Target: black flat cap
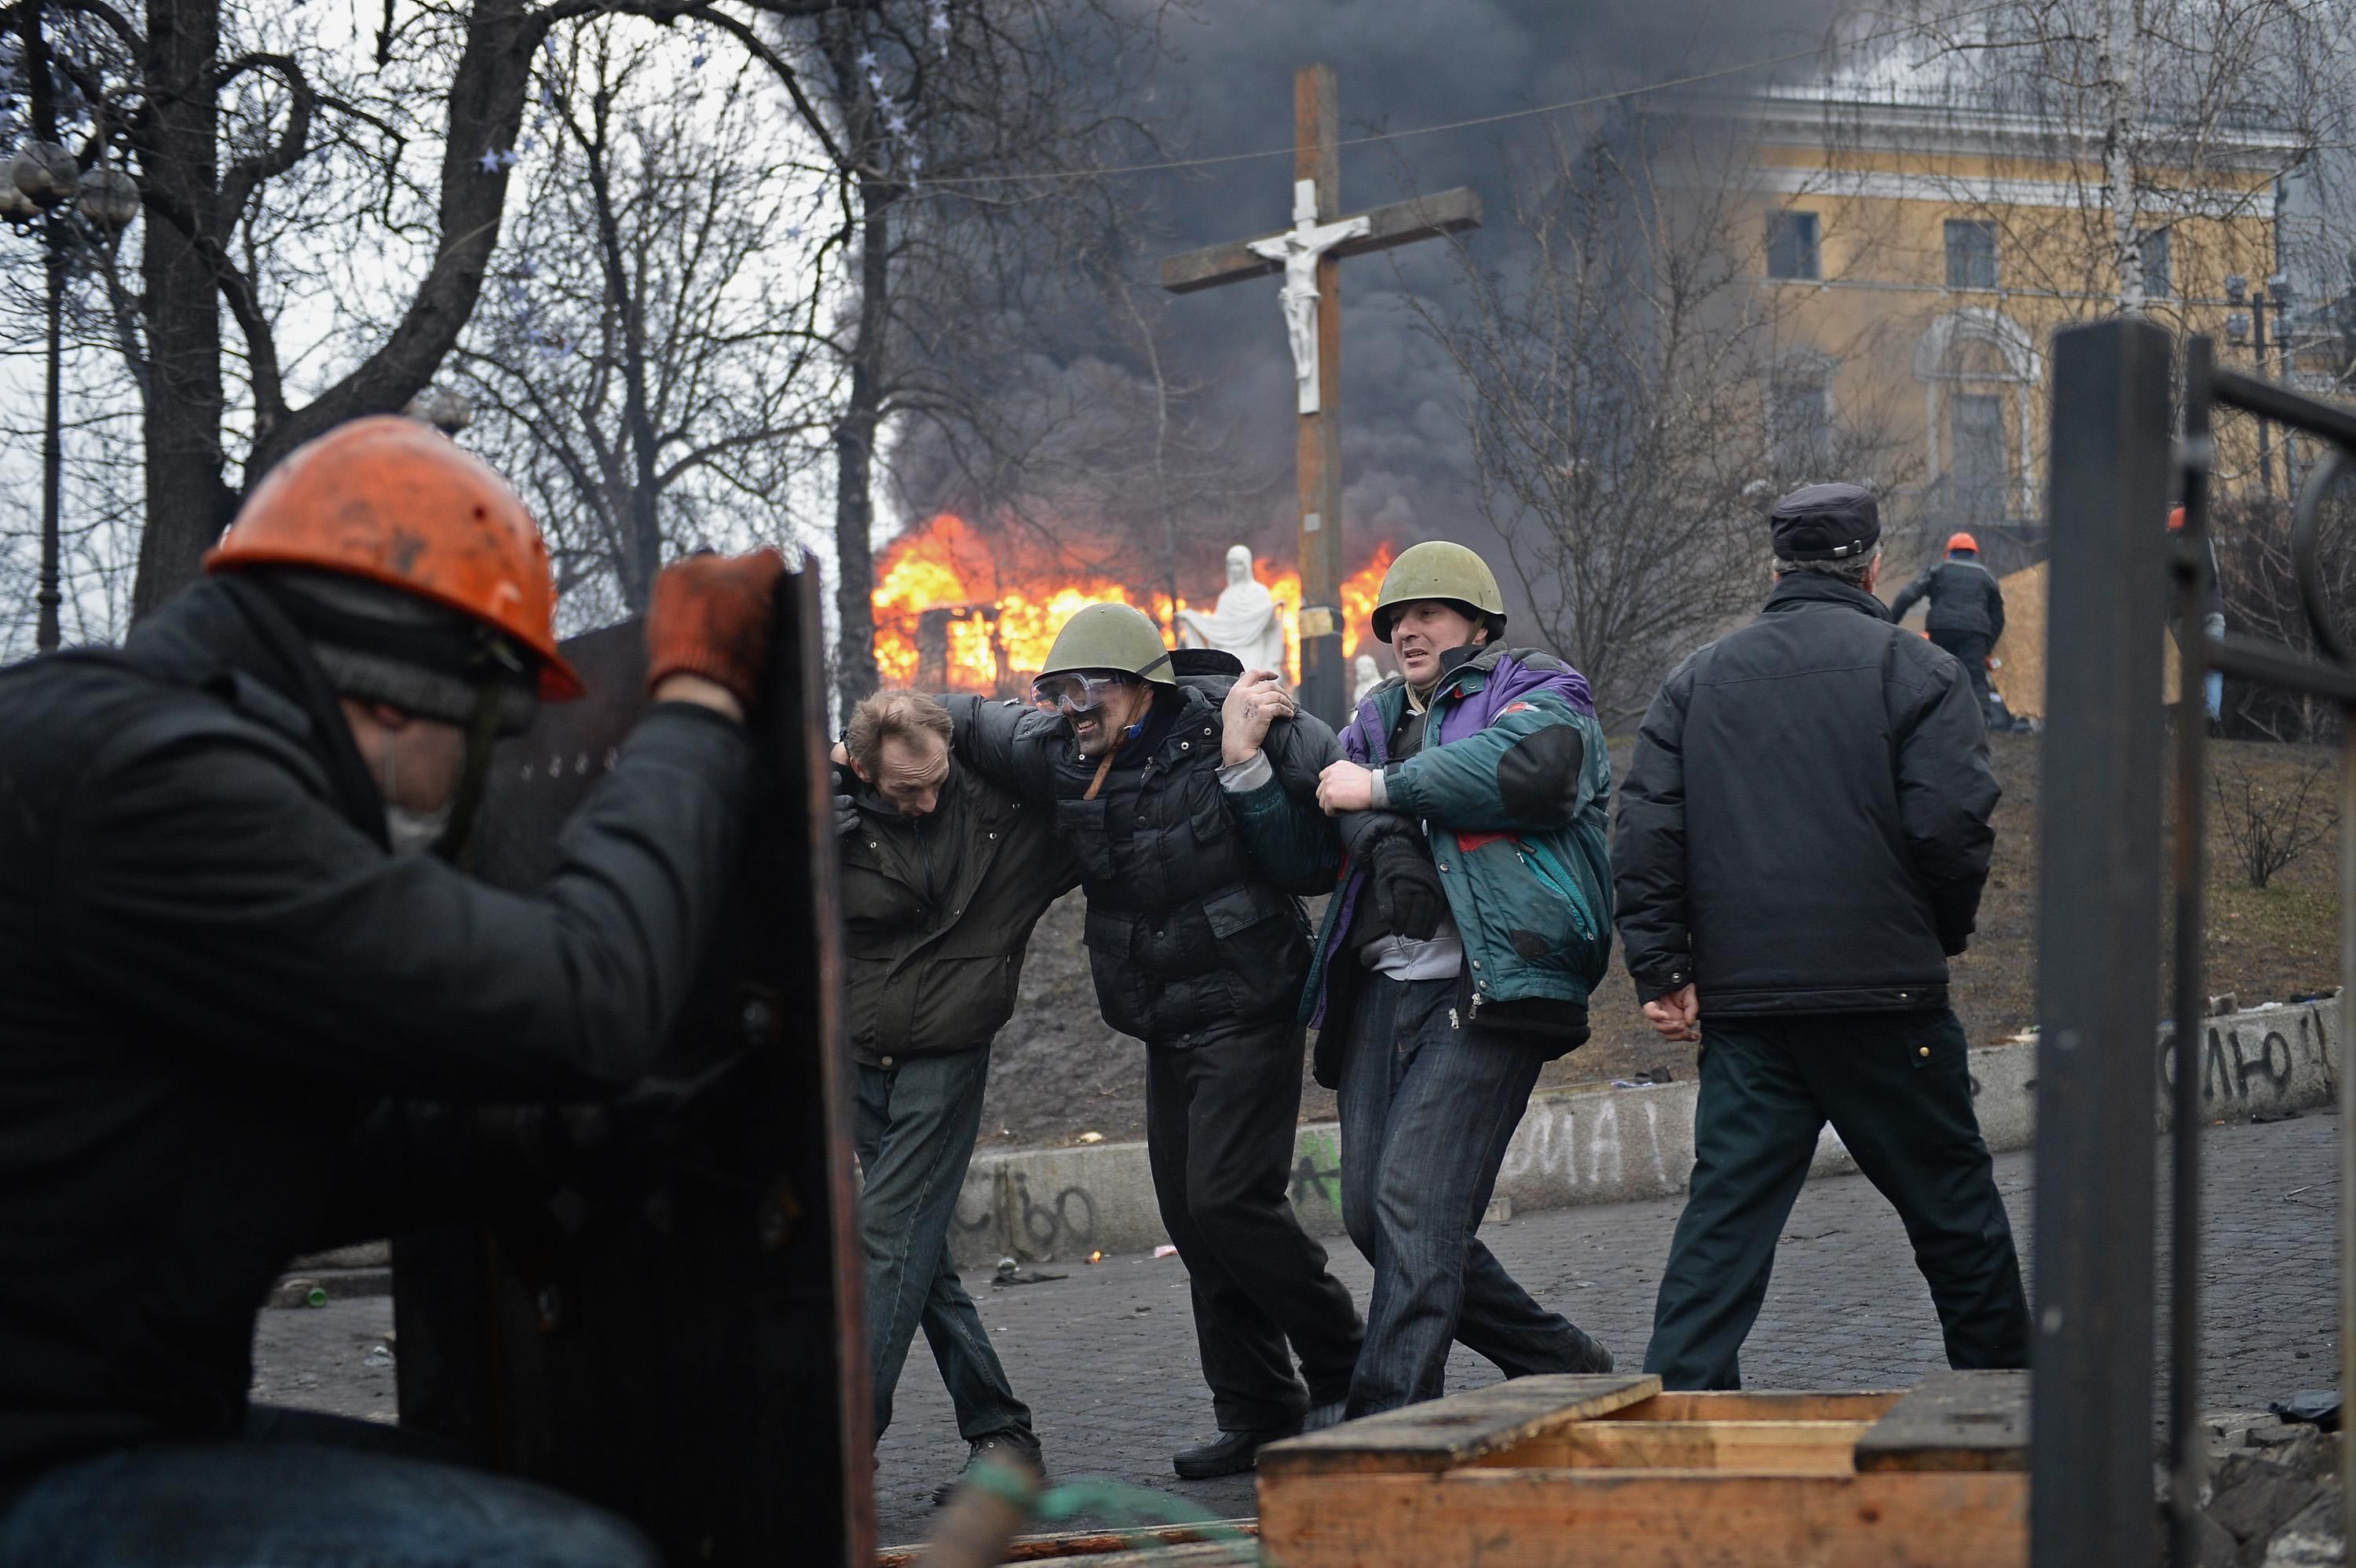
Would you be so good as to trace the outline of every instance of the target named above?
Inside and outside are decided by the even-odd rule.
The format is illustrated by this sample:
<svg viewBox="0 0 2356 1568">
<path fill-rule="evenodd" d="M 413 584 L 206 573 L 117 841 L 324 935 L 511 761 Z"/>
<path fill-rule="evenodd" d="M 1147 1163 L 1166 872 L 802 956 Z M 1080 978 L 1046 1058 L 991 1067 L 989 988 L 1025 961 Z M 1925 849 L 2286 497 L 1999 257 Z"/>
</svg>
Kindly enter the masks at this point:
<svg viewBox="0 0 2356 1568">
<path fill-rule="evenodd" d="M 1783 560 L 1847 560 L 1864 556 L 1877 544 L 1880 532 L 1878 505 L 1872 494 L 1862 486 L 1846 482 L 1810 485 L 1788 494 L 1776 504 L 1771 520 L 1774 555 Z"/>
</svg>

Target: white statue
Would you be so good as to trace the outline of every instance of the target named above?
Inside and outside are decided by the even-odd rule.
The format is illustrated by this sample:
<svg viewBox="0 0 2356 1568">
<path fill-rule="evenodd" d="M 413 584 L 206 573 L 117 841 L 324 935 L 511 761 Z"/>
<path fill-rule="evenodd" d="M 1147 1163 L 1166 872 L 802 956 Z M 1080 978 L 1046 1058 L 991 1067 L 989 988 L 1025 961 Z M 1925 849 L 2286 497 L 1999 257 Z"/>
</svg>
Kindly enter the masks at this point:
<svg viewBox="0 0 2356 1568">
<path fill-rule="evenodd" d="M 1226 556 L 1226 583 L 1211 613 L 1184 609 L 1177 613 L 1182 640 L 1189 645 L 1215 648 L 1236 655 L 1247 669 L 1269 669 L 1287 677 L 1286 643 L 1281 609 L 1269 589 L 1255 579 L 1251 549 L 1240 545 L 1231 548 Z"/>
<path fill-rule="evenodd" d="M 1362 702 L 1383 679 L 1383 675 L 1375 658 L 1370 654 L 1361 653 L 1355 656 L 1353 667 L 1354 676 L 1353 704 Z"/>
<path fill-rule="evenodd" d="M 1323 227 L 1317 224 L 1315 182 L 1303 180 L 1295 182 L 1294 228 L 1279 236 L 1249 242 L 1248 248 L 1259 257 L 1282 261 L 1285 280 L 1280 293 L 1290 350 L 1296 368 L 1298 412 L 1313 414 L 1322 408 L 1319 384 L 1317 266 L 1321 256 L 1337 243 L 1369 233 L 1370 220 L 1365 214 Z"/>
</svg>

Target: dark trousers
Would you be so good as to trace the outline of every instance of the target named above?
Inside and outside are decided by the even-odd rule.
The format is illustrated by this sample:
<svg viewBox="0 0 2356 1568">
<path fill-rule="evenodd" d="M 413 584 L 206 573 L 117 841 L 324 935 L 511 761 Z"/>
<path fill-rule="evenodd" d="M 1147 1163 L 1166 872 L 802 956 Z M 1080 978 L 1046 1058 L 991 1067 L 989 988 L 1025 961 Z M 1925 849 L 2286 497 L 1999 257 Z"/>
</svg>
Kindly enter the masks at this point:
<svg viewBox="0 0 2356 1568">
<path fill-rule="evenodd" d="M 1162 1219 L 1188 1271 L 1199 1354 L 1221 1431 L 1262 1431 L 1291 1424 L 1311 1406 L 1344 1399 L 1360 1345 L 1361 1327 L 1348 1292 L 1328 1271 L 1324 1249 L 1301 1228 L 1287 1197 L 1299 1111 L 1304 1034 L 1297 1024 L 1266 1024 L 1195 1047 L 1149 1046 L 1146 1104 L 1150 1163 Z M 1306 1392 L 1294 1371 L 1288 1339 L 1307 1381 Z"/>
<path fill-rule="evenodd" d="M 1963 664 L 1971 681 L 1973 691 L 1985 710 L 1989 707 L 1992 696 L 1987 664 L 1994 642 L 1985 634 L 1932 629 L 1928 638 L 1933 644 L 1954 656 Z"/>
<path fill-rule="evenodd" d="M 1951 1011 L 1724 1018 L 1708 1015 L 1705 997 L 1703 1060 L 1695 1127 L 1696 1165 L 1660 1288 L 1644 1367 L 1672 1390 L 1740 1388 L 1739 1351 L 1758 1313 L 1770 1278 L 1777 1240 L 1804 1179 L 1823 1125 L 1829 1121 L 1863 1172 L 1901 1214 L 1941 1321 L 1952 1368 L 2024 1368 L 2029 1363 L 2029 1317 L 2009 1224 L 1972 1105 L 1964 1031 Z"/>
<path fill-rule="evenodd" d="M 948 1234 L 977 1138 L 991 1054 L 987 1046 L 945 1055 L 903 1059 L 890 1070 L 860 1063 L 857 1071 L 855 1141 L 864 1179 L 860 1217 L 866 1260 L 867 1321 L 875 1435 L 879 1440 L 890 1424 L 894 1394 L 916 1331 L 921 1325 L 952 1401 L 960 1434 L 969 1443 L 994 1434 L 1011 1434 L 1026 1445 L 1035 1445 L 1028 1407 L 1016 1398 L 949 1253 Z"/>
<path fill-rule="evenodd" d="M 1350 1235 L 1376 1270 L 1365 1339 L 1351 1387 L 1348 1413 L 1353 1418 L 1440 1396 L 1451 1339 L 1493 1360 L 1508 1377 L 1587 1370 L 1597 1348 L 1565 1317 L 1538 1305 L 1476 1237 L 1506 1148 L 1547 1053 L 1541 1048 L 1470 1029 L 1458 1016 L 1455 980 L 1403 981 L 1369 974 L 1361 978 L 1339 1084 L 1344 1218 Z"/>
</svg>

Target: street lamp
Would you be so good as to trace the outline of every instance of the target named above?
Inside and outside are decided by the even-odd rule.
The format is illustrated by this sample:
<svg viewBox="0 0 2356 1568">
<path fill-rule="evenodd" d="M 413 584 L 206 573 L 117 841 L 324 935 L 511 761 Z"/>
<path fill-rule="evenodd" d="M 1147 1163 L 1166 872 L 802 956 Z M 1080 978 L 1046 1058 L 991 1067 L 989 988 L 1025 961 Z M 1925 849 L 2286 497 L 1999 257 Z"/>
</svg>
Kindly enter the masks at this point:
<svg viewBox="0 0 2356 1568">
<path fill-rule="evenodd" d="M 2282 326 L 2293 297 L 2289 281 L 2284 273 L 2270 274 L 2261 290 L 2253 291 L 2245 275 L 2232 272 L 2223 280 L 2227 303 L 2238 306 L 2247 304 L 2247 312 L 2237 309 L 2228 315 L 2224 323 L 2227 340 L 2236 347 L 2247 345 L 2253 348 L 2254 368 L 2262 378 L 2269 373 L 2265 315 L 2270 304 L 2277 314 L 2277 336 L 2285 349 L 2285 368 L 2287 372 L 2287 340 Z M 2273 469 L 2269 422 L 2260 416 L 2256 422 L 2259 475 L 2263 492 L 2273 495 Z"/>
<path fill-rule="evenodd" d="M 83 172 L 71 153 L 57 143 L 36 140 L 18 150 L 8 165 L 8 180 L 0 187 L 0 218 L 24 228 L 38 222 L 43 241 L 46 292 L 46 378 L 41 549 L 36 643 L 37 652 L 53 652 L 60 644 L 62 457 L 61 421 L 62 305 L 68 247 L 77 240 L 71 219 L 76 212 L 110 244 L 138 214 L 140 193 L 129 174 L 102 164 Z"/>
</svg>

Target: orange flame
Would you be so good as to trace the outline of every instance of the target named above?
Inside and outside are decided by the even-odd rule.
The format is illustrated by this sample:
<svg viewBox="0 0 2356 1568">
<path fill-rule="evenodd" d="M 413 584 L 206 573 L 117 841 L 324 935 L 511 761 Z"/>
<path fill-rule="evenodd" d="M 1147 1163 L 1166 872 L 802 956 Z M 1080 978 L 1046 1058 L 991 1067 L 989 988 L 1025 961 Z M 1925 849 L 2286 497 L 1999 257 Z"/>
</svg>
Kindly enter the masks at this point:
<svg viewBox="0 0 2356 1568">
<path fill-rule="evenodd" d="M 872 601 L 876 622 L 874 650 L 885 686 L 923 686 L 937 677 L 948 689 L 1013 695 L 1044 663 L 1063 622 L 1089 603 L 1134 603 L 1167 628 L 1174 609 L 1167 594 L 1138 592 L 1112 578 L 1072 571 L 1067 563 L 1010 567 L 961 517 L 944 512 L 892 541 L 884 552 Z M 1348 656 L 1371 643 L 1370 612 L 1395 551 L 1383 542 L 1365 567 L 1344 581 L 1341 594 Z M 1255 574 L 1280 603 L 1286 631 L 1288 677 L 1298 681 L 1299 572 L 1258 562 Z M 938 671 L 927 669 L 923 643 L 937 637 Z"/>
</svg>

